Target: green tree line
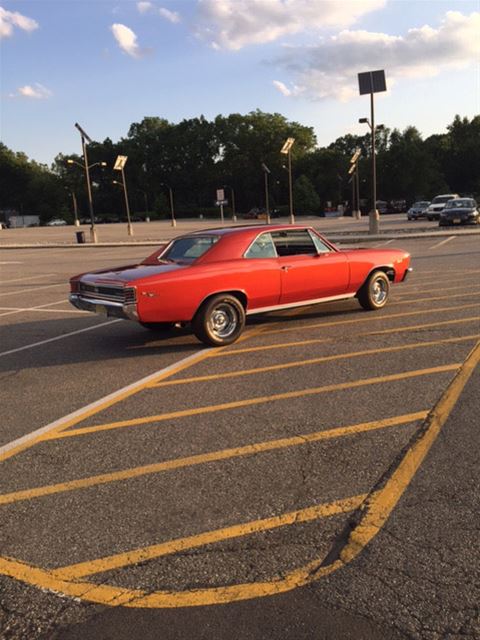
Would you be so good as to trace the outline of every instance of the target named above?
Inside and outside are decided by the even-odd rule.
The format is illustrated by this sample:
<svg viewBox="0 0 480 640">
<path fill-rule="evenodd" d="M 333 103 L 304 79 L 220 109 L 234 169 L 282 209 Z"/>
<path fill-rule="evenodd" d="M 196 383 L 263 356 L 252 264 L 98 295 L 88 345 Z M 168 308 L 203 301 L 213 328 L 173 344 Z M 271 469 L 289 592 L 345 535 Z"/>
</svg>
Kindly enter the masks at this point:
<svg viewBox="0 0 480 640">
<path fill-rule="evenodd" d="M 348 172 L 351 157 L 357 147 L 363 151 L 359 161 L 360 197 L 368 200 L 371 189 L 370 150 L 371 144 L 369 132 L 362 136 L 345 135 L 326 147 L 318 147 L 314 130 L 277 113 L 271 114 L 259 110 L 246 114 L 219 115 L 212 122 L 202 116 L 185 120 L 175 124 L 158 117 L 148 117 L 130 126 L 127 136 L 114 143 L 109 138 L 89 145 L 89 165 L 96 164 L 91 170 L 95 216 L 115 218 L 124 216 L 123 189 L 112 180 L 120 181 L 119 173 L 112 170 L 117 155 L 128 155 L 125 173 L 132 211 L 143 216 L 169 217 L 169 191 L 173 193 L 176 216 L 215 215 L 216 190 L 223 187 L 231 208 L 233 194 L 237 213 L 265 205 L 265 174 L 261 164 L 268 166 L 269 207 L 287 211 L 289 198 L 286 157 L 278 152 L 288 136 L 296 139 L 291 152 L 295 210 L 297 214 L 321 212 L 328 203 L 336 204 L 350 202 L 352 190 Z M 402 131 L 383 128 L 376 133 L 378 198 L 384 200 L 404 199 L 409 203 L 419 199 L 430 199 L 439 193 L 457 192 L 463 195 L 480 196 L 480 115 L 469 119 L 457 115 L 444 133 L 423 138 L 413 125 Z M 59 152 L 51 168 L 29 159 L 24 153 L 12 151 L 0 142 L 0 211 L 12 210 L 24 215 L 39 215 L 43 223 L 55 216 L 73 220 L 73 200 L 77 200 L 80 219 L 88 216 L 84 171 L 76 164 L 67 164 L 67 156 Z M 70 159 L 82 165 L 83 157 L 72 155 Z M 99 162 L 106 162 L 108 167 L 101 167 Z"/>
</svg>

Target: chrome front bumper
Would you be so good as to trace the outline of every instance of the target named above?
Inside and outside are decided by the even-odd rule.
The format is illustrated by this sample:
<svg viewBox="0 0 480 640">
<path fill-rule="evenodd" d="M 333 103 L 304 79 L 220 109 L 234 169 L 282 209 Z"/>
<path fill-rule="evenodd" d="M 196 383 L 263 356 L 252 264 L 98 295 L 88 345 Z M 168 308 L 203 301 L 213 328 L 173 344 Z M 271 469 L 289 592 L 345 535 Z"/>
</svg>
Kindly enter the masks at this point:
<svg viewBox="0 0 480 640">
<path fill-rule="evenodd" d="M 82 297 L 81 295 L 72 293 L 69 296 L 69 302 L 78 309 L 111 317 L 115 317 L 129 320 L 138 321 L 137 307 L 136 303 L 130 303 L 126 304 L 119 302 L 108 301 L 100 299 Z"/>
<path fill-rule="evenodd" d="M 414 270 L 412 269 L 414 268 L 410 267 L 406 269 L 403 277 L 402 282 L 404 282 L 412 271 Z"/>
</svg>

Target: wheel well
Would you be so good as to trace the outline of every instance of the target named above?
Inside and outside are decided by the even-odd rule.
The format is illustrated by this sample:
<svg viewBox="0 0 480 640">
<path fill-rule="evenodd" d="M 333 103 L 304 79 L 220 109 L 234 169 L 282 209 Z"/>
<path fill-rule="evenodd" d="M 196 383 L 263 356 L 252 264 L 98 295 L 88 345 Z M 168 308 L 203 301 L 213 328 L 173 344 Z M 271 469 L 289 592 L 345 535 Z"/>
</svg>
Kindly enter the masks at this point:
<svg viewBox="0 0 480 640">
<path fill-rule="evenodd" d="M 214 293 L 207 296 L 202 302 L 199 307 L 199 308 L 209 300 L 215 296 L 224 294 L 233 296 L 237 298 L 242 305 L 246 312 L 248 301 L 246 294 L 244 292 L 236 290 L 227 290 L 225 291 L 218 291 Z"/>
<path fill-rule="evenodd" d="M 383 271 L 387 276 L 389 280 L 389 281 L 393 282 L 395 277 L 395 271 L 393 267 L 389 266 L 378 266 L 380 267 L 376 267 L 370 271 L 367 277 L 367 280 L 374 271 Z"/>
</svg>

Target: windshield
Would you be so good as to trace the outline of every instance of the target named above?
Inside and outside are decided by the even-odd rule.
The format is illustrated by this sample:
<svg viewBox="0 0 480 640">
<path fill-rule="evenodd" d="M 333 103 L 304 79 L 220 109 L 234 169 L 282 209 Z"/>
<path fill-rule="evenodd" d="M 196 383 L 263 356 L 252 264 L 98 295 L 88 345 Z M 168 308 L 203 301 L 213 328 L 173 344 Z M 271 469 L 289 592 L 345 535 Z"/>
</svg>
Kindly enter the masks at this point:
<svg viewBox="0 0 480 640">
<path fill-rule="evenodd" d="M 157 258 L 159 262 L 167 261 L 184 262 L 192 262 L 204 254 L 219 240 L 219 236 L 196 236 L 180 238 L 172 242 L 164 253 Z"/>
<path fill-rule="evenodd" d="M 474 208 L 475 206 L 474 200 L 470 199 L 456 199 L 449 202 L 447 209 L 461 208 Z"/>
<path fill-rule="evenodd" d="M 452 199 L 452 196 L 448 195 L 444 196 L 438 196 L 434 198 L 432 202 L 435 204 L 445 203 Z"/>
</svg>

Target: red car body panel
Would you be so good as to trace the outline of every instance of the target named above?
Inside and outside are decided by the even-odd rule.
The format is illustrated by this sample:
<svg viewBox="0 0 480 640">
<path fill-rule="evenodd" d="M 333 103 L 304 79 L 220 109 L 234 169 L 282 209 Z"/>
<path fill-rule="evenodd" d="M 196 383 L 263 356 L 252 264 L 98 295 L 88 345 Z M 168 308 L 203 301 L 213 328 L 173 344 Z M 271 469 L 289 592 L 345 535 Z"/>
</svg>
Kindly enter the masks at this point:
<svg viewBox="0 0 480 640">
<path fill-rule="evenodd" d="M 354 296 L 374 269 L 386 270 L 394 282 L 403 281 L 409 268 L 410 256 L 405 251 L 392 249 L 354 249 L 340 250 L 311 228 L 298 225 L 255 225 L 197 232 L 180 238 L 217 236 L 218 241 L 204 254 L 190 262 L 159 262 L 168 252 L 170 243 L 156 251 L 140 264 L 82 274 L 71 279 L 71 300 L 74 305 L 83 294 L 92 302 L 92 310 L 97 311 L 99 301 L 94 297 L 111 288 L 136 291 L 135 318 L 144 323 L 190 322 L 205 299 L 217 293 L 234 293 L 243 303 L 248 313 L 321 301 L 325 299 L 340 299 Z M 331 251 L 320 253 L 251 259 L 244 257 L 247 250 L 259 235 L 276 231 L 287 232 L 293 230 L 306 230 L 317 235 Z M 80 289 L 89 289 L 88 293 L 82 294 Z"/>
</svg>

